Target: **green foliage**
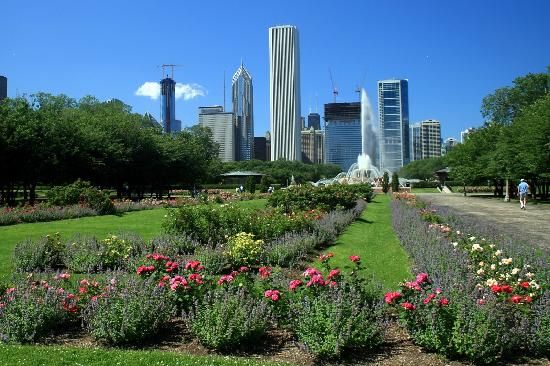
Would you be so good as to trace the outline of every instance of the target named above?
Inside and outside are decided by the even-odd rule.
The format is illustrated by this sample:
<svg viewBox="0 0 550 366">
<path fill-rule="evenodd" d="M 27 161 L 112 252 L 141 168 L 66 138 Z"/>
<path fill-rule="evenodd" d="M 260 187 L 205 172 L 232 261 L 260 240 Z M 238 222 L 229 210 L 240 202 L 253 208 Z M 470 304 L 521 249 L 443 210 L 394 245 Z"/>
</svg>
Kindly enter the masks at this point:
<svg viewBox="0 0 550 366">
<path fill-rule="evenodd" d="M 100 242 L 101 252 L 101 261 L 103 266 L 110 269 L 121 268 L 123 262 L 128 260 L 133 253 L 134 246 L 133 246 L 132 242 L 126 240 L 115 235 L 111 235 Z"/>
<path fill-rule="evenodd" d="M 382 189 L 384 193 L 388 193 L 390 185 L 389 175 L 387 171 L 385 173 L 384 171 L 382 182 Z"/>
<path fill-rule="evenodd" d="M 60 328 L 67 317 L 66 311 L 61 307 L 61 297 L 66 294 L 57 293 L 55 288 L 46 289 L 42 287 L 30 286 L 25 284 L 12 289 L 7 293 L 0 297 L 0 302 L 4 305 L 0 310 L 0 334 L 4 341 L 15 343 L 24 343 L 33 342 L 49 334 L 54 330 Z"/>
<path fill-rule="evenodd" d="M 254 240 L 254 235 L 246 232 L 241 232 L 230 237 L 227 242 L 226 248 L 224 253 L 229 257 L 233 265 L 233 266 L 250 265 L 257 265 L 261 260 L 263 252 L 264 240 Z"/>
<path fill-rule="evenodd" d="M 392 175 L 391 184 L 392 192 L 394 192 L 394 193 L 399 191 L 399 178 L 397 172 L 394 172 Z"/>
<path fill-rule="evenodd" d="M 434 178 L 435 171 L 445 168 L 447 165 L 444 157 L 436 157 L 432 158 L 413 161 L 403 167 L 399 171 L 399 176 L 409 179 L 414 179 L 429 180 Z"/>
<path fill-rule="evenodd" d="M 53 235 L 47 235 L 41 238 L 37 242 L 27 239 L 18 243 L 15 248 L 13 254 L 13 261 L 15 269 L 19 271 L 30 271 L 50 269 L 56 269 L 62 267 L 63 263 L 63 258 L 65 254 L 65 245 L 61 240 L 60 233 L 56 233 Z"/>
<path fill-rule="evenodd" d="M 110 345 L 122 345 L 137 344 L 154 336 L 167 322 L 173 314 L 174 308 L 166 296 L 167 288 L 159 287 L 156 280 L 140 280 L 131 279 L 126 283 L 119 283 L 109 289 L 107 296 L 98 297 L 96 301 L 92 301 L 85 312 L 84 319 L 91 334 L 95 339 Z"/>
<path fill-rule="evenodd" d="M 253 176 L 249 176 L 246 181 L 245 186 L 245 190 L 250 193 L 252 194 L 255 193 L 256 187 L 255 179 Z"/>
<path fill-rule="evenodd" d="M 373 306 L 368 304 L 354 288 L 349 291 L 340 288 L 335 288 L 315 296 L 307 295 L 300 299 L 298 303 L 293 304 L 296 318 L 294 322 L 294 330 L 299 341 L 304 343 L 309 351 L 320 358 L 335 358 L 341 355 L 346 350 L 368 349 L 373 348 L 380 344 L 382 340 L 382 332 L 380 326 L 376 320 L 376 312 Z"/>
<path fill-rule="evenodd" d="M 266 193 L 270 185 L 271 181 L 271 180 L 267 175 L 263 175 L 260 182 L 259 187 L 260 194 L 261 193 Z"/>
<path fill-rule="evenodd" d="M 215 290 L 207 294 L 202 301 L 197 301 L 192 311 L 184 315 L 190 331 L 206 347 L 224 351 L 240 348 L 246 348 L 257 343 L 265 334 L 271 317 L 269 308 L 266 303 L 253 298 L 242 289 L 238 290 L 228 289 Z"/>
<path fill-rule="evenodd" d="M 79 204 L 84 204 L 96 211 L 101 215 L 108 214 L 112 214 L 115 210 L 114 205 L 110 199 L 108 193 L 104 192 L 91 186 L 90 182 L 82 181 L 80 179 L 66 186 L 57 186 L 48 191 L 47 194 L 48 201 L 51 205 L 60 206 L 65 206 Z"/>
</svg>

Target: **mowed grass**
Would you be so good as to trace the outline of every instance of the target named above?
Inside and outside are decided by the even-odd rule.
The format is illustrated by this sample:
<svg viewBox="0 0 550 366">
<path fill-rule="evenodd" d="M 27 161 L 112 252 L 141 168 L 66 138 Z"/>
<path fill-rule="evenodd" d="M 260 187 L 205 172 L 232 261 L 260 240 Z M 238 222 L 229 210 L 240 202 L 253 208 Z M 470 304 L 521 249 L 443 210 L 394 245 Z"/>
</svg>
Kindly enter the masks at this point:
<svg viewBox="0 0 550 366">
<path fill-rule="evenodd" d="M 62 239 L 68 240 L 77 234 L 95 236 L 102 238 L 106 237 L 110 234 L 118 234 L 124 232 L 135 233 L 147 240 L 162 233 L 162 223 L 168 209 L 162 208 L 158 209 L 131 212 L 120 215 L 111 215 L 79 218 L 57 221 L 34 223 L 26 223 L 0 227 L 0 279 L 9 277 L 14 269 L 11 263 L 13 250 L 17 243 L 28 238 L 36 239 L 49 234 L 59 233 Z M 238 205 L 255 209 L 260 209 L 265 207 L 267 200 L 263 199 L 242 201 L 237 202 Z"/>
<path fill-rule="evenodd" d="M 91 349 L 60 346 L 33 346 L 4 345 L 0 344 L 0 365 L 38 366 L 42 365 L 55 366 L 84 365 L 89 366 L 104 366 L 121 365 L 144 366 L 165 365 L 176 366 L 231 366 L 290 365 L 287 363 L 278 363 L 239 357 L 217 356 L 212 355 L 204 356 L 187 355 L 175 352 L 144 350 L 140 351 L 92 348 Z"/>
<path fill-rule="evenodd" d="M 331 247 L 327 248 L 324 252 L 333 252 L 335 257 L 331 259 L 331 266 L 342 268 L 350 267 L 349 255 L 360 255 L 362 266 L 366 268 L 365 273 L 367 277 L 371 276 L 382 285 L 383 290 L 394 289 L 398 288 L 398 284 L 404 280 L 411 277 L 409 258 L 394 233 L 391 222 L 391 216 L 390 197 L 379 193 L 368 205 L 358 220 L 349 226 Z"/>
<path fill-rule="evenodd" d="M 415 188 L 413 187 L 411 191 L 411 193 L 415 194 L 418 193 L 440 193 L 440 191 L 436 188 Z"/>
</svg>

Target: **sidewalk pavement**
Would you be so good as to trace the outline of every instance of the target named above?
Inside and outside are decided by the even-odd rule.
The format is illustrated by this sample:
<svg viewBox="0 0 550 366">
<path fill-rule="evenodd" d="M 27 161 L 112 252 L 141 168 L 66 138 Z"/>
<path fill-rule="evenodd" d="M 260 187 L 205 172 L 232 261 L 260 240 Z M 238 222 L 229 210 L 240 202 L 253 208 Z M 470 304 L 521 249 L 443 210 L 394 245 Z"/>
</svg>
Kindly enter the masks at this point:
<svg viewBox="0 0 550 366">
<path fill-rule="evenodd" d="M 460 213 L 468 214 L 481 217 L 486 221 L 494 224 L 499 230 L 516 238 L 521 238 L 543 248 L 550 250 L 550 204 L 535 204 L 531 201 L 527 202 L 526 210 L 521 210 L 517 199 L 505 203 L 502 199 L 485 196 L 465 196 L 457 194 L 419 193 L 418 197 L 423 200 L 438 206 L 445 206 L 453 208 Z"/>
</svg>

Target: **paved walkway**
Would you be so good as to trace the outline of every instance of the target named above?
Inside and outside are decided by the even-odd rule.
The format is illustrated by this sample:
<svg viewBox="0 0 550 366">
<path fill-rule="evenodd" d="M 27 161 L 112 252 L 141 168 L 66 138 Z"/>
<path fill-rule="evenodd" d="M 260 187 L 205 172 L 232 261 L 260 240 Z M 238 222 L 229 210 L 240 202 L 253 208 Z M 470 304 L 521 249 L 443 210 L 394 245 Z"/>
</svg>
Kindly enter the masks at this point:
<svg viewBox="0 0 550 366">
<path fill-rule="evenodd" d="M 435 205 L 440 206 L 447 206 L 456 209 L 459 213 L 463 213 L 481 217 L 487 222 L 491 222 L 500 230 L 515 237 L 522 237 L 537 245 L 550 250 L 550 204 L 540 204 L 534 205 L 528 201 L 527 206 L 527 210 L 521 210 L 517 199 L 510 202 L 504 202 L 503 200 L 494 198 L 470 196 L 465 197 L 461 194 L 451 194 L 425 193 L 423 194 L 418 194 L 418 197 Z"/>
</svg>

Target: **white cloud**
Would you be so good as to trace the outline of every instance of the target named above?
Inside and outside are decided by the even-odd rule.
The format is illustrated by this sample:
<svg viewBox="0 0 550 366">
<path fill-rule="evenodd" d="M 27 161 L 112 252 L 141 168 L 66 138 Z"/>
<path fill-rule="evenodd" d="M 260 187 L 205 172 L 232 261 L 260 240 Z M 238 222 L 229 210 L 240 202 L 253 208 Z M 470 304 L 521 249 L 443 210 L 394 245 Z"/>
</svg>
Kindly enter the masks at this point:
<svg viewBox="0 0 550 366">
<path fill-rule="evenodd" d="M 189 84 L 184 84 L 176 83 L 175 91 L 175 95 L 176 99 L 182 98 L 185 100 L 189 100 L 199 96 L 205 96 L 207 92 L 204 87 L 200 85 L 195 83 Z"/>
<path fill-rule="evenodd" d="M 207 93 L 206 89 L 202 86 L 196 83 L 186 84 L 176 83 L 175 90 L 175 98 L 178 99 L 182 98 L 185 100 L 189 100 L 199 96 L 205 96 Z M 135 95 L 140 96 L 144 96 L 149 97 L 154 100 L 158 99 L 160 95 L 160 84 L 157 82 L 145 82 L 136 90 Z"/>
<path fill-rule="evenodd" d="M 160 95 L 160 84 L 157 82 L 146 82 L 140 86 L 135 93 L 135 95 L 140 96 L 144 96 L 149 97 L 154 100 L 158 99 Z"/>
</svg>

